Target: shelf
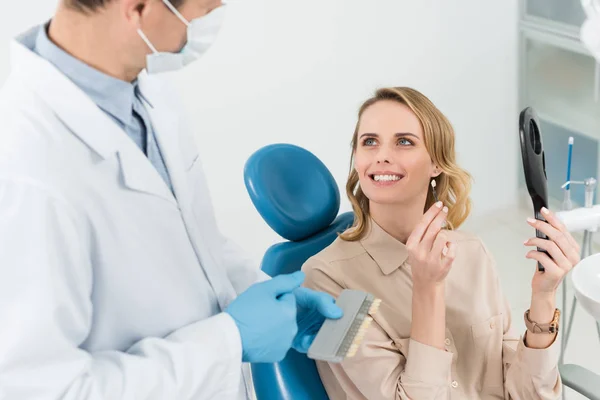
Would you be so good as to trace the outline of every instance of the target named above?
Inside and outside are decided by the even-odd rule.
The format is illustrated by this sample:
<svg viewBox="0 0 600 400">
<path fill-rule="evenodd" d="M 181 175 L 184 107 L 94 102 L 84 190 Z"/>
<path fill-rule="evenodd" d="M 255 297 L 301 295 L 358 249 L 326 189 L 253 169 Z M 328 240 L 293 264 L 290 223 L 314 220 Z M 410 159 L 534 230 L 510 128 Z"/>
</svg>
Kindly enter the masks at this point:
<svg viewBox="0 0 600 400">
<path fill-rule="evenodd" d="M 578 132 L 591 139 L 600 140 L 600 120 L 589 115 L 583 112 L 576 112 L 572 110 L 567 110 L 560 104 L 542 100 L 532 100 L 530 104 L 534 109 L 540 118 L 558 126 Z"/>
<path fill-rule="evenodd" d="M 548 182 L 548 192 L 550 196 L 562 200 L 563 192 L 561 186 L 565 181 L 566 177 L 568 146 L 568 137 L 573 137 L 574 141 L 571 177 L 575 180 L 583 180 L 592 176 L 596 178 L 598 171 L 599 140 L 588 137 L 571 128 L 558 125 L 549 120 L 543 115 L 539 115 L 540 125 L 544 149 L 546 156 L 546 170 Z M 582 186 L 577 185 L 571 192 L 573 201 L 581 205 L 584 201 L 584 191 Z"/>
<path fill-rule="evenodd" d="M 521 0 L 521 18 L 519 22 L 521 39 L 519 56 L 520 74 L 519 102 L 521 107 L 532 106 L 539 117 L 546 157 L 546 167 L 549 195 L 561 203 L 563 193 L 560 187 L 564 182 L 566 171 L 568 137 L 576 138 L 573 150 L 572 178 L 577 180 L 600 175 L 600 86 L 600 71 L 594 58 L 580 41 L 580 29 L 586 17 L 579 0 Z M 583 204 L 584 191 L 578 186 L 572 193 L 573 201 Z M 518 163 L 521 174 L 519 181 L 523 186 L 522 163 Z"/>
<path fill-rule="evenodd" d="M 544 25 L 553 30 L 562 31 L 567 35 L 571 35 L 579 30 L 585 19 L 585 13 L 581 5 L 581 0 L 523 0 L 522 7 L 523 19 L 537 24 Z"/>
<path fill-rule="evenodd" d="M 595 63 L 594 59 L 588 56 L 528 39 L 526 45 L 525 95 L 526 105 L 531 106 L 535 109 L 539 116 L 552 123 L 581 133 L 595 140 L 600 140 L 600 98 L 596 99 L 594 93 L 594 85 Z"/>
<path fill-rule="evenodd" d="M 537 43 L 541 43 L 570 52 L 581 54 L 592 59 L 593 57 L 589 51 L 582 43 L 579 37 L 571 37 L 558 34 L 554 32 L 542 29 L 538 26 L 536 26 L 522 22 L 520 29 L 523 35 L 524 39 Z"/>
</svg>

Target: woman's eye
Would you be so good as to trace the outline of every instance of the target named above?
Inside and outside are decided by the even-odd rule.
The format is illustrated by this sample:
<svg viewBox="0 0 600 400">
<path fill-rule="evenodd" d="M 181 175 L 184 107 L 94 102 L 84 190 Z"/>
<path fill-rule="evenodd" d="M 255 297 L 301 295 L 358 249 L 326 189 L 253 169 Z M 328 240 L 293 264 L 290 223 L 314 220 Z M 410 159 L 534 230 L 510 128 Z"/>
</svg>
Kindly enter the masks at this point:
<svg viewBox="0 0 600 400">
<path fill-rule="evenodd" d="M 376 142 L 374 138 L 368 138 L 364 140 L 363 145 L 367 146 L 371 146 L 375 144 L 376 144 Z"/>
<path fill-rule="evenodd" d="M 403 146 L 408 146 L 413 144 L 411 140 L 404 138 L 400 138 L 402 139 L 399 139 L 398 143 Z"/>
</svg>

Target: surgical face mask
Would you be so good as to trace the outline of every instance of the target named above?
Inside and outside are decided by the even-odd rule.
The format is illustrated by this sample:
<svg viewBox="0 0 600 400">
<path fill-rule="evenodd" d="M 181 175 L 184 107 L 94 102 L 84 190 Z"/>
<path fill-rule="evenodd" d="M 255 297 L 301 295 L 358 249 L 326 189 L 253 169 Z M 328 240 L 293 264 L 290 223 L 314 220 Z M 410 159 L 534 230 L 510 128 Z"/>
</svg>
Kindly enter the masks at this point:
<svg viewBox="0 0 600 400">
<path fill-rule="evenodd" d="M 160 52 L 155 48 L 140 28 L 137 32 L 152 51 L 147 57 L 146 69 L 149 74 L 178 70 L 201 57 L 211 46 L 215 42 L 224 20 L 225 14 L 225 5 L 222 6 L 201 17 L 188 22 L 175 7 L 171 4 L 169 0 L 162 0 L 165 4 L 187 27 L 187 43 L 178 53 L 164 52 Z"/>
<path fill-rule="evenodd" d="M 587 18 L 584 22 L 581 28 L 580 35 L 581 40 L 584 45 L 595 58 L 600 63 L 600 2 L 597 0 L 582 0 L 582 6 L 586 14 Z"/>
</svg>

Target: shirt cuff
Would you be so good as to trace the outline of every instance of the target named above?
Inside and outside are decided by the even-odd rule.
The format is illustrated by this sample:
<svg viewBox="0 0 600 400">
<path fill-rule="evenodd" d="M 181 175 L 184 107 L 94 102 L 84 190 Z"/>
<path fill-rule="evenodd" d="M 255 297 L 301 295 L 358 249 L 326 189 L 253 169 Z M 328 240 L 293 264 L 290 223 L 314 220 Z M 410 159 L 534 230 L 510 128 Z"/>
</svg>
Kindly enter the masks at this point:
<svg viewBox="0 0 600 400">
<path fill-rule="evenodd" d="M 210 338 L 215 340 L 211 341 L 218 347 L 219 356 L 223 361 L 228 360 L 241 366 L 242 360 L 242 343 L 239 330 L 234 320 L 229 314 L 223 312 L 205 320 L 200 321 L 180 329 L 169 335 L 169 339 L 184 342 L 202 342 L 203 345 L 210 342 Z"/>
<path fill-rule="evenodd" d="M 229 345 L 230 352 L 232 357 L 237 360 L 242 360 L 242 341 L 239 329 L 236 324 L 232 317 L 227 313 L 223 312 L 214 317 L 217 318 L 222 319 L 222 323 L 224 326 L 225 335 L 227 336 L 227 342 Z"/>
<path fill-rule="evenodd" d="M 556 335 L 553 343 L 548 347 L 544 349 L 538 349 L 530 348 L 525 345 L 525 336 L 523 336 L 519 342 L 517 351 L 518 357 L 526 371 L 533 376 L 545 376 L 557 367 L 560 353 L 560 349 L 559 342 Z"/>
<path fill-rule="evenodd" d="M 426 383 L 437 386 L 445 385 L 449 382 L 453 357 L 453 353 L 420 343 L 410 338 L 406 365 L 404 375 L 412 380 Z"/>
</svg>

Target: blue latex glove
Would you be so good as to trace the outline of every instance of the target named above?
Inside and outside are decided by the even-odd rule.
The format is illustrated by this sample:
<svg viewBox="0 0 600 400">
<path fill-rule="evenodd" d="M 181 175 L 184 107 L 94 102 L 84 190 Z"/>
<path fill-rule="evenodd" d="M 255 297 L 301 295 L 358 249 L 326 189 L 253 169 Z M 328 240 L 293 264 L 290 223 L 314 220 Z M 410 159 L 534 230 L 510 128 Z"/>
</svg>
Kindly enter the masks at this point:
<svg viewBox="0 0 600 400">
<path fill-rule="evenodd" d="M 294 291 L 297 307 L 297 318 L 298 332 L 295 337 L 293 343 L 293 348 L 300 353 L 307 353 L 318 332 L 326 318 L 331 319 L 340 319 L 343 315 L 343 311 L 335 303 L 335 299 L 328 294 L 301 287 Z"/>
<path fill-rule="evenodd" d="M 280 275 L 268 281 L 253 285 L 234 300 L 225 311 L 233 318 L 239 330 L 242 342 L 242 361 L 252 363 L 272 363 L 281 361 L 287 354 L 298 331 L 296 317 L 297 313 L 296 298 L 293 291 L 301 286 L 305 276 L 301 271 L 290 275 Z"/>
</svg>

